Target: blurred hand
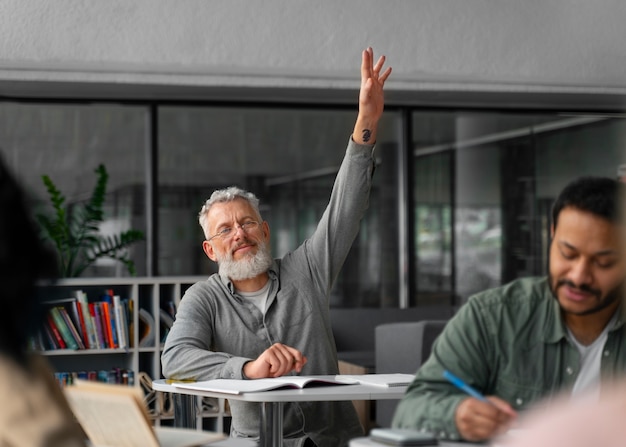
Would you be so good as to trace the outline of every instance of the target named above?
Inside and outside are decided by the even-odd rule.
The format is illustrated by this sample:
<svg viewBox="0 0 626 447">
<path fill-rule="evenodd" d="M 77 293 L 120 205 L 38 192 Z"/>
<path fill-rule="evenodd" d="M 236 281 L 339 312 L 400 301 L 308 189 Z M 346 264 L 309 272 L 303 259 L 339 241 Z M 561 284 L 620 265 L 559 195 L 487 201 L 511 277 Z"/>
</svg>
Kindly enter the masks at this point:
<svg viewBox="0 0 626 447">
<path fill-rule="evenodd" d="M 303 366 L 307 363 L 307 359 L 299 350 L 280 343 L 275 343 L 266 350 L 255 360 L 245 364 L 243 370 L 245 377 L 252 379 L 279 377 L 294 371 L 298 373 L 301 372 Z"/>
<path fill-rule="evenodd" d="M 485 402 L 472 397 L 463 400 L 456 409 L 455 416 L 455 422 L 458 430 L 463 439 L 470 441 L 481 441 L 492 438 L 508 430 L 512 423 L 516 419 L 517 414 L 513 408 L 505 401 L 495 396 L 489 396 L 487 399 L 491 402 Z"/>
<path fill-rule="evenodd" d="M 564 393 L 556 398 L 553 396 L 542 405 L 528 412 L 520 422 L 515 433 L 510 433 L 496 440 L 497 446 L 510 447 L 554 447 L 558 446 L 577 447 L 599 446 L 606 447 L 623 447 L 626 439 L 626 380 L 619 383 L 603 383 L 600 399 L 592 393 L 588 396 L 583 395 L 573 399 L 569 393 Z"/>
</svg>

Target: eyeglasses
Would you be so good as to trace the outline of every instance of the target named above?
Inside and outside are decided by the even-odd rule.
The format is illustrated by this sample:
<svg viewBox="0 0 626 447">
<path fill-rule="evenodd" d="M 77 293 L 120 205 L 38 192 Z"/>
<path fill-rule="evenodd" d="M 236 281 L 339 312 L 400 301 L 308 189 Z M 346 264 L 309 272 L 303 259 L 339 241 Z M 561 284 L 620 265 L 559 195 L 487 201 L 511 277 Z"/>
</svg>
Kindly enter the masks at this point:
<svg viewBox="0 0 626 447">
<path fill-rule="evenodd" d="M 209 242 L 215 238 L 219 238 L 223 240 L 227 240 L 235 235 L 237 227 L 241 229 L 246 234 L 250 231 L 254 230 L 259 226 L 259 222 L 250 220 L 252 221 L 247 221 L 233 227 L 227 227 L 223 228 L 214 235 L 207 240 Z"/>
</svg>

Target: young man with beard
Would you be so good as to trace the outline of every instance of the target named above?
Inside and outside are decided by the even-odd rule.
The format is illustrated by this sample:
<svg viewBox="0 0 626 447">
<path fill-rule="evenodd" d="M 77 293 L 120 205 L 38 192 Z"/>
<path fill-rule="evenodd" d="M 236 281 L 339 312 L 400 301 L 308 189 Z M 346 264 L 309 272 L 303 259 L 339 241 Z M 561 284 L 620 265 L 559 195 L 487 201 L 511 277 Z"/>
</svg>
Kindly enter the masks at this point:
<svg viewBox="0 0 626 447">
<path fill-rule="evenodd" d="M 432 354 L 420 369 L 396 411 L 393 422 L 394 427 L 422 429 L 442 438 L 479 441 L 491 438 L 507 430 L 516 419 L 518 412 L 540 402 L 545 405 L 552 396 L 565 392 L 590 399 L 597 399 L 601 390 L 599 382 L 621 376 L 626 370 L 626 342 L 620 308 L 626 272 L 622 250 L 623 222 L 620 217 L 620 202 L 623 198 L 623 185 L 609 178 L 585 177 L 572 182 L 560 193 L 552 208 L 552 235 L 548 278 L 524 278 L 471 297 L 448 324 L 434 345 Z M 488 397 L 486 401 L 471 397 L 453 386 L 442 376 L 446 369 Z"/>
<path fill-rule="evenodd" d="M 383 71 L 384 56 L 374 65 L 372 49 L 368 48 L 362 55 L 358 117 L 327 207 L 314 233 L 299 248 L 274 261 L 270 254 L 270 227 L 260 216 L 258 200 L 253 194 L 234 187 L 214 192 L 202 208 L 199 219 L 206 237 L 202 246 L 207 256 L 219 264 L 219 273 L 190 287 L 181 300 L 175 322 L 168 335 L 162 356 L 163 373 L 167 378 L 205 380 L 222 378 L 233 379 L 253 379 L 295 374 L 314 375 L 338 373 L 337 355 L 329 318 L 329 296 L 335 280 L 359 228 L 359 223 L 367 209 L 374 165 L 373 146 L 384 104 L 383 85 L 390 73 L 390 67 Z M 284 406 L 284 446 L 344 447 L 351 438 L 363 433 L 352 403 L 348 402 L 289 403 Z M 231 436 L 258 439 L 260 407 L 255 403 L 231 401 Z"/>
</svg>

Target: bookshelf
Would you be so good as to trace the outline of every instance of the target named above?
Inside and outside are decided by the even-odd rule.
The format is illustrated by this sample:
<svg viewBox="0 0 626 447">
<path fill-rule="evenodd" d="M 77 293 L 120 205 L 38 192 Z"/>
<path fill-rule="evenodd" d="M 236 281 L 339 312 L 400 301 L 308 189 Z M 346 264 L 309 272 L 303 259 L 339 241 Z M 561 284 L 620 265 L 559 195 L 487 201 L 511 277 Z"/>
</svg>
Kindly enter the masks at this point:
<svg viewBox="0 0 626 447">
<path fill-rule="evenodd" d="M 173 421 L 173 401 L 170 395 L 152 391 L 150 381 L 162 378 L 160 358 L 168 325 L 171 321 L 165 312 L 161 321 L 161 309 L 166 310 L 170 302 L 176 309 L 187 287 L 207 277 L 191 276 L 189 277 L 144 277 L 122 278 L 81 278 L 63 279 L 52 285 L 39 287 L 38 292 L 42 301 L 48 302 L 62 300 L 72 296 L 77 289 L 86 293 L 89 302 L 99 301 L 105 290 L 112 290 L 123 299 L 132 300 L 133 304 L 128 318 L 132 321 L 129 346 L 124 348 L 88 349 L 48 349 L 41 351 L 49 360 L 56 372 L 70 372 L 111 370 L 117 368 L 132 371 L 135 384 L 142 388 L 149 413 L 156 425 L 171 425 Z M 196 426 L 200 429 L 224 432 L 226 427 L 225 420 L 229 415 L 224 401 L 216 399 L 210 400 L 197 397 L 196 407 L 200 409 Z M 140 312 L 149 314 L 154 320 L 152 331 L 153 337 L 145 337 L 142 344 L 139 337 L 146 334 L 144 322 L 140 324 Z"/>
</svg>

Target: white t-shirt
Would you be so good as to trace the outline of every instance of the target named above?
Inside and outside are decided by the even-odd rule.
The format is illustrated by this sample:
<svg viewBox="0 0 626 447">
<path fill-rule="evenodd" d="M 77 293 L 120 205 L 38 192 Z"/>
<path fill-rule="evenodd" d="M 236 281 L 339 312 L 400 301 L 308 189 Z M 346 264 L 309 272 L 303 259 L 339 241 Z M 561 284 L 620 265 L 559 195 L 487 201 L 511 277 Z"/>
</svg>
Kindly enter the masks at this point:
<svg viewBox="0 0 626 447">
<path fill-rule="evenodd" d="M 606 326 L 602 332 L 594 342 L 587 346 L 583 345 L 577 341 L 572 332 L 568 330 L 570 338 L 580 353 L 580 370 L 572 390 L 572 397 L 579 397 L 582 393 L 585 397 L 592 398 L 598 398 L 600 389 L 601 363 L 602 355 L 607 338 L 609 330 L 615 323 L 617 316 L 616 314 Z"/>
<path fill-rule="evenodd" d="M 251 292 L 245 292 L 237 291 L 238 294 L 245 299 L 251 302 L 264 314 L 265 314 L 267 300 L 269 293 L 271 283 L 268 279 L 265 286 L 257 291 Z"/>
</svg>

